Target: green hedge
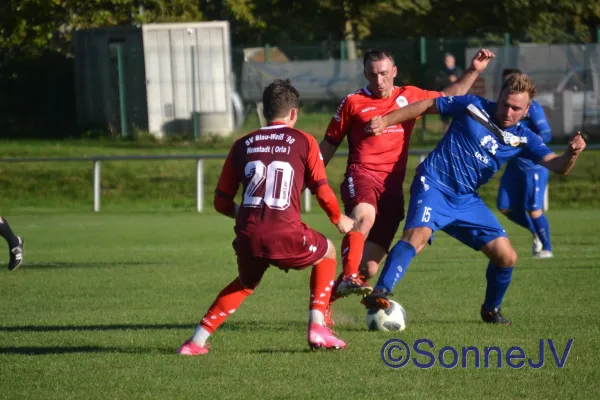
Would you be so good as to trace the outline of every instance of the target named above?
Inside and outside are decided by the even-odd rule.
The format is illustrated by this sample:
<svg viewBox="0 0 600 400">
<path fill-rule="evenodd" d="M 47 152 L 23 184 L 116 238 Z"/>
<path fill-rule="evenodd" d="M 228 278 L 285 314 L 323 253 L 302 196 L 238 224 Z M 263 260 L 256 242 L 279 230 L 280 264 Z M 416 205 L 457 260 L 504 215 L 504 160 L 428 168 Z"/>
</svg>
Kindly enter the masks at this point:
<svg viewBox="0 0 600 400">
<path fill-rule="evenodd" d="M 107 211 L 134 210 L 181 210 L 194 211 L 196 206 L 196 189 L 195 160 L 179 160 L 175 161 L 102 161 L 102 210 Z M 91 162 L 53 162 L 49 163 L 0 163 L 0 183 L 3 195 L 0 201 L 3 213 L 33 210 L 91 210 L 93 201 L 93 170 Z M 194 144 L 160 145 L 151 143 L 79 141 L 75 142 L 3 142 L 4 157 L 23 157 L 46 156 L 50 157 L 131 154 L 186 154 L 227 153 L 228 143 L 220 145 Z M 550 176 L 550 208 L 592 208 L 600 206 L 598 191 L 600 164 L 600 151 L 588 151 L 581 156 L 577 166 L 569 176 Z M 223 160 L 205 160 L 205 210 L 212 210 L 212 197 Z M 335 157 L 327 169 L 330 182 L 336 193 L 343 178 L 346 161 L 345 157 Z M 494 208 L 499 174 L 493 180 L 480 189 L 480 195 Z M 419 159 L 410 156 L 407 178 L 404 187 L 406 192 Z"/>
</svg>

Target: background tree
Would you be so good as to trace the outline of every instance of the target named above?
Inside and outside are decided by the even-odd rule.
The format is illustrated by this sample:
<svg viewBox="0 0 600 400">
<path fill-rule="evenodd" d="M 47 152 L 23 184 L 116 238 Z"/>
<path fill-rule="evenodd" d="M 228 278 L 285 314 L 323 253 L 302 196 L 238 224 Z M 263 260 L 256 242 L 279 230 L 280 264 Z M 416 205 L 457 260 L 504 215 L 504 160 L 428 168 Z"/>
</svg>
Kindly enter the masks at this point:
<svg viewBox="0 0 600 400">
<path fill-rule="evenodd" d="M 293 59 L 336 58 L 341 54 L 340 42 L 344 41 L 347 58 L 361 57 L 361 50 L 370 45 L 385 45 L 396 54 L 402 81 L 424 75 L 422 66 L 415 62 L 419 57 L 418 37 L 427 36 L 429 64 L 440 58 L 438 53 L 449 50 L 459 54 L 465 45 L 464 38 L 476 38 L 472 46 L 491 42 L 502 43 L 505 32 L 516 42 L 561 43 L 586 43 L 598 40 L 597 34 L 600 23 L 600 0 L 305 0 L 292 2 L 288 0 L 3 0 L 0 6 L 0 133 L 34 131 L 52 128 L 65 130 L 65 124 L 74 120 L 73 67 L 71 56 L 71 33 L 78 29 L 161 22 L 184 22 L 210 20 L 229 20 L 231 28 L 232 44 L 236 47 L 262 46 L 267 43 L 279 46 Z M 42 115 L 37 120 L 31 116 L 33 110 Z M 436 40 L 436 38 L 462 38 L 458 40 Z"/>
</svg>

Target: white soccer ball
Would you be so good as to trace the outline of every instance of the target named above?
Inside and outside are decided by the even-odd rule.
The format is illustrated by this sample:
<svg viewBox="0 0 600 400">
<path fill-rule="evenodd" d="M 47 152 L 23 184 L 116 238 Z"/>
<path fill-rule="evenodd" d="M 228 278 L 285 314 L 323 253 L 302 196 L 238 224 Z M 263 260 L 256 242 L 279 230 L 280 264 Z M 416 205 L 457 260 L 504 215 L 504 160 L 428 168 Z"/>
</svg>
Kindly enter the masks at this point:
<svg viewBox="0 0 600 400">
<path fill-rule="evenodd" d="M 390 304 L 390 308 L 386 310 L 367 310 L 366 321 L 368 330 L 375 331 L 391 331 L 398 332 L 403 331 L 406 327 L 406 313 L 403 307 L 399 303 L 389 299 Z"/>
</svg>

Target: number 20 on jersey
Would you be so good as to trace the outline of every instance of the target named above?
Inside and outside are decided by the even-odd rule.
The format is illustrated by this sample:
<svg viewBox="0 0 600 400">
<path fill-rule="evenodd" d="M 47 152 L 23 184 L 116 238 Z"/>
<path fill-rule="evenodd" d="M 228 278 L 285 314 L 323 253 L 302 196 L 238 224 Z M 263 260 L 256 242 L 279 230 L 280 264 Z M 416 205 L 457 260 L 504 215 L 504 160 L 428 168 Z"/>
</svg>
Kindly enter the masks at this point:
<svg viewBox="0 0 600 400">
<path fill-rule="evenodd" d="M 250 180 L 244 193 L 243 204 L 246 207 L 258 208 L 263 206 L 263 203 L 271 209 L 284 210 L 290 206 L 290 201 L 294 174 L 294 170 L 290 163 L 282 161 L 273 161 L 267 165 L 258 160 L 249 162 L 245 165 L 245 176 Z M 262 197 L 257 195 L 258 191 L 264 187 L 264 194 Z"/>
</svg>

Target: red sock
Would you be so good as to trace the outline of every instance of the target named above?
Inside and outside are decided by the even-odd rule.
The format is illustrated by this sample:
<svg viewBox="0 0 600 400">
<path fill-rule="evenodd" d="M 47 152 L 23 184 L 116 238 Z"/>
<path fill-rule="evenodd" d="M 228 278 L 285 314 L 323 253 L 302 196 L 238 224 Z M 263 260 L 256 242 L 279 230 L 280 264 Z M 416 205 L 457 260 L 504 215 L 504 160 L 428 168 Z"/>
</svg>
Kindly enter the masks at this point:
<svg viewBox="0 0 600 400">
<path fill-rule="evenodd" d="M 331 290 L 331 294 L 330 301 L 329 299 L 330 304 L 334 303 L 337 299 L 342 298 L 344 297 L 337 294 L 337 289 L 344 277 L 344 273 L 341 273 L 338 277 L 333 286 Z"/>
<path fill-rule="evenodd" d="M 365 237 L 360 231 L 351 231 L 344 236 L 341 247 L 342 253 L 342 259 L 343 273 L 346 278 L 359 273 L 359 268 L 364 247 Z"/>
<path fill-rule="evenodd" d="M 324 315 L 328 305 L 335 276 L 336 264 L 336 260 L 325 258 L 320 262 L 313 266 L 311 274 L 310 285 L 310 309 L 321 311 Z"/>
<path fill-rule="evenodd" d="M 238 308 L 247 296 L 253 293 L 253 291 L 244 287 L 238 278 L 236 278 L 218 294 L 218 296 L 210 307 L 200 323 L 206 330 L 212 333 Z"/>
</svg>

